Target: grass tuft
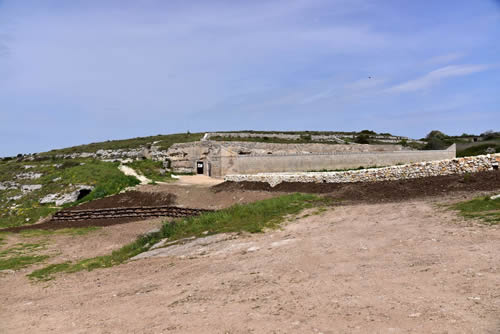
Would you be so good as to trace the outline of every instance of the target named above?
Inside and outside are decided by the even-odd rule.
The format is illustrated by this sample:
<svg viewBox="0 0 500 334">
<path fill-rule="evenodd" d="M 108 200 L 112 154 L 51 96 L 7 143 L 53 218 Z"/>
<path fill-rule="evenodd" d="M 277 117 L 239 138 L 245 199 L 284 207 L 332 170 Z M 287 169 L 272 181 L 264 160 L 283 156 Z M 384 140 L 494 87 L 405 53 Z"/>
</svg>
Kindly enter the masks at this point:
<svg viewBox="0 0 500 334">
<path fill-rule="evenodd" d="M 483 197 L 459 203 L 452 206 L 452 208 L 459 211 L 461 215 L 467 218 L 474 219 L 478 219 L 483 222 L 489 225 L 494 225 L 500 223 L 500 199 L 491 200 L 490 197 Z"/>
<path fill-rule="evenodd" d="M 40 262 L 50 257 L 46 255 L 20 255 L 22 256 L 17 256 L 4 259 L 0 259 L 0 270 L 15 270 L 23 268 L 35 263 Z"/>
</svg>

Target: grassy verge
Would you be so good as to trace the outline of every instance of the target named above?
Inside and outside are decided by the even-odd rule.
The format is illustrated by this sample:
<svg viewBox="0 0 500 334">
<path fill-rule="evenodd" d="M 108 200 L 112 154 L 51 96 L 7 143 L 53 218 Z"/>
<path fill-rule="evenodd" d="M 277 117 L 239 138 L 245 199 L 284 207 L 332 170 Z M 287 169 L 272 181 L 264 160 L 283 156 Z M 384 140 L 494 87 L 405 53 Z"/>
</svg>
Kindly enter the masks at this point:
<svg viewBox="0 0 500 334">
<path fill-rule="evenodd" d="M 246 232 L 255 233 L 278 227 L 287 215 L 295 215 L 304 209 L 327 204 L 326 200 L 317 196 L 308 194 L 292 194 L 244 205 L 236 205 L 224 210 L 165 223 L 159 232 L 142 236 L 135 241 L 108 255 L 81 260 L 74 263 L 68 262 L 50 265 L 44 268 L 34 271 L 28 276 L 33 279 L 44 280 L 52 279 L 54 274 L 61 272 L 69 273 L 84 270 L 90 271 L 97 268 L 105 268 L 120 264 L 134 256 L 147 250 L 154 244 L 162 239 L 167 238 L 171 241 L 193 236 L 197 237 L 207 235 L 232 232 Z"/>
<path fill-rule="evenodd" d="M 154 161 L 149 159 L 147 160 L 136 160 L 126 165 L 130 167 L 140 174 L 141 174 L 153 181 L 159 181 L 164 182 L 172 180 L 170 172 L 163 175 L 161 175 L 160 171 L 163 167 L 162 161 Z"/>
<path fill-rule="evenodd" d="M 495 200 L 491 200 L 490 197 L 481 197 L 483 198 L 472 199 L 474 200 L 459 203 L 452 206 L 452 208 L 459 211 L 461 215 L 467 218 L 478 219 L 489 225 L 494 225 L 500 223 L 500 198 Z"/>
<path fill-rule="evenodd" d="M 101 229 L 101 227 L 96 227 L 90 226 L 92 227 L 72 228 L 67 228 L 52 230 L 32 229 L 19 232 L 19 236 L 20 235 L 27 238 L 34 237 L 46 236 L 57 235 L 63 235 L 78 236 L 85 235 L 91 232 L 96 231 Z"/>
<path fill-rule="evenodd" d="M 482 144 L 474 146 L 471 146 L 463 149 L 457 150 L 457 157 L 463 157 L 470 156 L 483 155 L 487 154 L 487 150 L 492 147 L 495 151 L 495 153 L 500 153 L 500 142 L 493 143 L 490 143 Z"/>
<path fill-rule="evenodd" d="M 44 244 L 29 244 L 19 243 L 9 248 L 1 251 L 0 252 L 0 270 L 15 270 L 23 268 L 35 263 L 42 261 L 48 258 L 50 256 L 44 255 L 36 255 L 32 254 L 32 253 L 44 248 Z"/>
</svg>

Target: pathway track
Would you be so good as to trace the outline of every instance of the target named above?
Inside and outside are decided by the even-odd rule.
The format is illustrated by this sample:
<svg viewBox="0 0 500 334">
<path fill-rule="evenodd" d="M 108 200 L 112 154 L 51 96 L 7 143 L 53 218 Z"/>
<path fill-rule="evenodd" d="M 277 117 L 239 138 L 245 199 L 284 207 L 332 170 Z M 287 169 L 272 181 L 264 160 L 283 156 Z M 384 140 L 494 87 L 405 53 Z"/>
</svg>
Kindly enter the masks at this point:
<svg viewBox="0 0 500 334">
<path fill-rule="evenodd" d="M 148 178 L 142 175 L 139 175 L 135 170 L 130 167 L 123 165 L 121 165 L 118 167 L 120 171 L 121 171 L 126 175 L 133 176 L 137 178 L 141 183 L 140 184 L 142 185 L 151 183 L 152 181 Z"/>
</svg>

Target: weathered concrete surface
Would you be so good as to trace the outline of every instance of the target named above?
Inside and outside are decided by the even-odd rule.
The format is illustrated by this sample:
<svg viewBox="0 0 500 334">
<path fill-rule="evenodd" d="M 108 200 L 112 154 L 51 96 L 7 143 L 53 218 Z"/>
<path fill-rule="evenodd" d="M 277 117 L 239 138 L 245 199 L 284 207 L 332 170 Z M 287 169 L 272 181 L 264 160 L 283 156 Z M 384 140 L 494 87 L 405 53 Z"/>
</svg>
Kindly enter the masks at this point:
<svg viewBox="0 0 500 334">
<path fill-rule="evenodd" d="M 385 151 L 375 152 L 337 152 L 329 154 L 264 155 L 262 156 L 251 156 L 221 157 L 221 175 L 242 174 L 254 174 L 262 172 L 308 172 L 325 170 L 344 169 L 363 167 L 386 166 L 411 163 L 455 158 L 456 154 L 454 145 L 447 150 L 423 151 L 397 151 L 389 152 Z"/>
<path fill-rule="evenodd" d="M 174 144 L 167 152 L 167 159 L 171 161 L 171 166 L 174 172 L 196 172 L 196 163 L 200 161 L 204 162 L 204 174 L 213 177 L 221 177 L 228 174 L 237 173 L 250 173 L 283 171 L 301 171 L 358 167 L 362 165 L 372 165 L 380 159 L 379 165 L 386 165 L 416 161 L 442 159 L 446 157 L 454 157 L 454 153 L 437 151 L 425 151 L 425 157 L 411 159 L 418 151 L 406 149 L 399 145 L 377 145 L 355 144 L 344 145 L 330 144 L 288 144 L 245 142 L 227 142 L 206 140 L 198 142 Z M 348 153 L 375 153 L 373 156 L 352 155 Z M 398 158 L 395 152 L 405 152 L 405 154 Z M 386 152 L 389 156 L 382 156 L 377 154 Z"/>
</svg>

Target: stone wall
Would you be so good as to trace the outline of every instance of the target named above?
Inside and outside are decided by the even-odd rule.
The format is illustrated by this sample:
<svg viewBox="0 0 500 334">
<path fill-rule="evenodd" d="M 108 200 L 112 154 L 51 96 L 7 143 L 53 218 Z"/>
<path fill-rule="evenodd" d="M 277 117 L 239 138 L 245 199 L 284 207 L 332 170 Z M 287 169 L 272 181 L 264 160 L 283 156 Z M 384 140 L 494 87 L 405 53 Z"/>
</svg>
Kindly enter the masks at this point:
<svg viewBox="0 0 500 334">
<path fill-rule="evenodd" d="M 298 134 L 276 133 L 260 133 L 234 132 L 232 133 L 208 133 L 205 135 L 203 140 L 208 140 L 212 137 L 220 136 L 220 137 L 243 138 L 261 138 L 265 137 L 270 138 L 275 138 L 289 140 L 300 140 L 302 137 Z M 336 135 L 311 135 L 311 141 L 320 141 L 341 143 L 345 143 L 345 141 L 341 139 Z"/>
<path fill-rule="evenodd" d="M 301 140 L 306 133 L 305 132 L 302 136 L 298 134 L 280 133 L 270 133 L 248 132 L 237 132 L 219 133 L 206 133 L 202 140 L 210 140 L 210 138 L 218 136 L 220 137 L 241 138 L 273 138 L 289 140 Z M 339 134 L 323 135 L 310 134 L 312 141 L 321 142 L 346 143 L 345 139 L 353 139 L 358 135 L 354 134 L 337 133 Z M 404 139 L 408 142 L 421 143 L 426 143 L 424 142 L 412 139 L 403 136 L 381 135 L 370 135 L 370 138 L 380 142 L 391 143 L 397 143 Z"/>
<path fill-rule="evenodd" d="M 226 175 L 225 181 L 241 182 L 245 181 L 256 182 L 267 182 L 273 187 L 283 182 L 325 183 L 373 182 L 381 181 L 409 179 L 445 175 L 472 173 L 491 170 L 500 163 L 500 154 L 448 159 L 437 161 L 422 162 L 390 167 L 348 171 L 340 172 L 321 172 L 299 173 L 264 173 L 249 175 Z"/>
</svg>

